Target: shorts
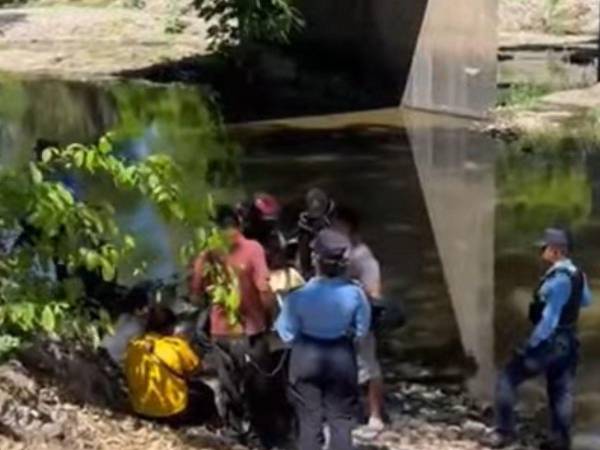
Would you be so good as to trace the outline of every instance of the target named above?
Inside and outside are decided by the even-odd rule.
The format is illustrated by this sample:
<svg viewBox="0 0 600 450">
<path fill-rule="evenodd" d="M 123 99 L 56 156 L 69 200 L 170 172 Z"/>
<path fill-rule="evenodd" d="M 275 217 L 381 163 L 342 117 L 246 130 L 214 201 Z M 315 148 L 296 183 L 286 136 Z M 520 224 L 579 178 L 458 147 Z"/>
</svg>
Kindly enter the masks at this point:
<svg viewBox="0 0 600 450">
<path fill-rule="evenodd" d="M 356 345 L 359 384 L 363 385 L 373 379 L 378 379 L 382 377 L 381 367 L 377 358 L 377 348 L 375 334 L 371 331 L 368 335 L 358 341 Z"/>
</svg>

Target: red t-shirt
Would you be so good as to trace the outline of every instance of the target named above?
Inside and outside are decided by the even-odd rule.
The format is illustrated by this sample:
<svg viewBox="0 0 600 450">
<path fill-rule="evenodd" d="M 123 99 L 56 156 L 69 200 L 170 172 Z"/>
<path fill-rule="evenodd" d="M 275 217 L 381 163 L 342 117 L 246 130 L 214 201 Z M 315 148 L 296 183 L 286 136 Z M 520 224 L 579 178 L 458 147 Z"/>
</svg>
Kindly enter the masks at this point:
<svg viewBox="0 0 600 450">
<path fill-rule="evenodd" d="M 268 291 L 269 273 L 263 248 L 258 242 L 241 237 L 226 258 L 226 263 L 233 268 L 238 277 L 241 298 L 240 315 L 244 334 L 250 336 L 266 331 L 268 327 L 268 311 L 261 301 L 260 292 Z M 241 330 L 237 330 L 229 324 L 226 313 L 220 305 L 213 305 L 210 318 L 211 334 L 215 336 L 229 336 L 239 334 Z M 202 276 L 202 256 L 195 264 L 193 284 L 191 289 L 197 293 L 202 282 L 197 279 Z"/>
</svg>

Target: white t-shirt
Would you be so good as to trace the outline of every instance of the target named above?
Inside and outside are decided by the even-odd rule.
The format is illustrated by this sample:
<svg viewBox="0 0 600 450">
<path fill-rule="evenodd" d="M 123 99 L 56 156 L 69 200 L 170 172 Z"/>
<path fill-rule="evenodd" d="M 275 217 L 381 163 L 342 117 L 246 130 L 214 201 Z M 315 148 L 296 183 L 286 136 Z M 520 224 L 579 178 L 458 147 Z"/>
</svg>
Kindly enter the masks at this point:
<svg viewBox="0 0 600 450">
<path fill-rule="evenodd" d="M 359 243 L 352 248 L 349 259 L 348 274 L 351 278 L 360 282 L 364 287 L 365 291 L 370 292 L 377 292 L 380 290 L 381 276 L 380 267 L 379 263 L 368 246 L 363 243 Z"/>
</svg>

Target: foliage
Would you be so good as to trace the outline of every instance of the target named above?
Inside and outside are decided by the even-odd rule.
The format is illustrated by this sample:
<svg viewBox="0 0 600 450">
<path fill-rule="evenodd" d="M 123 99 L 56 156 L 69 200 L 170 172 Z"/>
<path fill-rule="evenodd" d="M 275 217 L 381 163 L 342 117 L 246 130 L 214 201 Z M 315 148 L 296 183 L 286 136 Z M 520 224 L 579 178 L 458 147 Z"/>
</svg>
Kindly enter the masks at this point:
<svg viewBox="0 0 600 450">
<path fill-rule="evenodd" d="M 500 91 L 497 100 L 497 106 L 508 108 L 521 108 L 526 109 L 534 107 L 543 96 L 551 92 L 553 90 L 547 85 L 532 83 L 518 83 L 512 85 L 509 87 Z"/>
<path fill-rule="evenodd" d="M 196 230 L 195 236 L 188 245 L 183 246 L 181 250 L 181 257 L 183 261 L 188 261 L 200 253 L 202 254 L 202 271 L 204 294 L 211 304 L 221 306 L 227 316 L 230 326 L 240 325 L 239 309 L 241 301 L 238 279 L 233 269 L 225 263 L 225 256 L 229 249 L 229 243 L 223 234 L 214 229 L 201 228 Z"/>
<path fill-rule="evenodd" d="M 497 214 L 499 239 L 504 241 L 502 247 L 518 244 L 529 245 L 549 225 L 574 227 L 586 221 L 591 212 L 592 202 L 592 187 L 585 169 L 586 150 L 580 147 L 560 148 L 541 144 L 541 140 L 532 141 L 530 135 L 508 145 L 501 157 L 498 166 L 497 182 L 500 200 Z M 522 242 L 514 242 L 517 235 Z M 529 138 L 528 143 L 523 141 Z"/>
<path fill-rule="evenodd" d="M 200 17 L 212 24 L 208 30 L 211 50 L 227 52 L 239 45 L 243 47 L 258 44 L 287 44 L 292 34 L 305 26 L 300 12 L 293 4 L 293 0 L 195 0 L 195 5 L 199 12 Z"/>
<path fill-rule="evenodd" d="M 600 151 L 600 110 L 592 109 L 574 115 L 563 123 L 523 132 L 518 139 L 510 144 L 510 148 L 517 153 L 542 153 L 546 155 L 561 155 L 565 157 L 574 153 L 583 154 Z"/>
<path fill-rule="evenodd" d="M 545 0 L 544 5 L 543 27 L 545 31 L 554 34 L 564 34 L 575 33 L 579 30 L 573 28 L 574 24 L 572 23 L 569 11 L 565 6 L 563 0 Z"/>
<path fill-rule="evenodd" d="M 89 311 L 84 302 L 82 285 L 76 275 L 81 269 L 100 274 L 105 281 L 115 281 L 118 271 L 126 267 L 123 263 L 136 244 L 136 238 L 121 232 L 114 219 L 114 208 L 106 202 L 94 204 L 77 198 L 64 181 L 66 171 L 82 172 L 90 176 L 108 178 L 118 189 L 136 191 L 149 201 L 168 219 L 190 227 L 198 227 L 199 223 L 187 216 L 181 193 L 181 170 L 167 155 L 153 155 L 139 162 L 126 161 L 115 154 L 110 137 L 103 137 L 97 145 L 89 146 L 74 144 L 63 149 L 49 148 L 43 151 L 40 160 L 30 163 L 27 171 L 5 169 L 0 170 L 0 227 L 5 235 L 23 236 L 22 231 L 27 230 L 28 239 L 16 245 L 6 245 L 5 254 L 0 263 L 0 323 L 4 332 L 0 338 L 0 354 L 11 350 L 38 332 L 85 337 L 95 343 L 99 342 L 100 333 L 109 323 L 106 313 Z M 209 233 L 197 231 L 196 238 L 181 254 L 186 256 L 218 244 L 216 230 Z M 218 296 L 230 295 L 231 288 L 222 286 Z M 58 276 L 58 266 L 63 266 L 67 274 L 62 277 Z"/>
</svg>

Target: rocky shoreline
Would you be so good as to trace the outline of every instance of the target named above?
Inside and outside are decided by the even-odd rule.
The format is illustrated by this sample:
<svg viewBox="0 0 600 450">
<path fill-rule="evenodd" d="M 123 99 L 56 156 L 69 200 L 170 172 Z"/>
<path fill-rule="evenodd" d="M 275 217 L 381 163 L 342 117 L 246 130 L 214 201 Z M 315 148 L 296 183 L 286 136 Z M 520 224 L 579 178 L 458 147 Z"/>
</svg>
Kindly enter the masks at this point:
<svg viewBox="0 0 600 450">
<path fill-rule="evenodd" d="M 31 350 L 20 358 L 23 362 L 14 360 L 0 366 L 0 449 L 73 450 L 87 449 L 104 450 L 234 449 L 246 450 L 229 438 L 223 436 L 218 429 L 195 427 L 176 430 L 133 417 L 126 412 L 124 393 L 116 375 L 104 366 L 103 357 L 51 344 Z M 488 425 L 490 412 L 470 399 L 460 383 L 424 384 L 413 382 L 397 381 L 388 385 L 387 410 L 391 425 L 376 437 L 361 438 L 357 432 L 356 442 L 359 449 L 402 450 L 486 450 L 479 441 L 492 431 Z M 522 433 L 526 440 L 512 449 L 528 450 L 534 448 L 537 438 L 526 424 Z"/>
</svg>

